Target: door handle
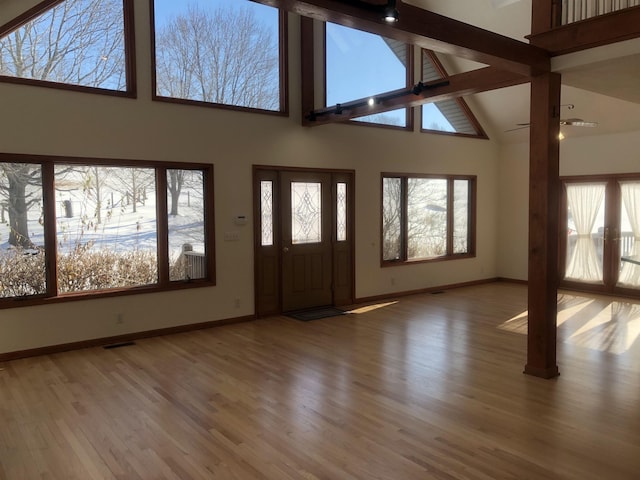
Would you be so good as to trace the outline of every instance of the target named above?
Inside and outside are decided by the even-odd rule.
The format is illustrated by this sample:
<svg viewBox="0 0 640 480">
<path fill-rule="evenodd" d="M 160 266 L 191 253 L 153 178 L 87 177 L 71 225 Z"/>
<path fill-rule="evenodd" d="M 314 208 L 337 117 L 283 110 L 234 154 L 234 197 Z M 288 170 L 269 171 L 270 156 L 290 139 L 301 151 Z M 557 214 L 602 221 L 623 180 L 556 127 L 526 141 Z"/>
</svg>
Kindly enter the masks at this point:
<svg viewBox="0 0 640 480">
<path fill-rule="evenodd" d="M 289 251 L 289 247 L 284 247 L 283 250 L 284 253 L 288 253 Z"/>
</svg>

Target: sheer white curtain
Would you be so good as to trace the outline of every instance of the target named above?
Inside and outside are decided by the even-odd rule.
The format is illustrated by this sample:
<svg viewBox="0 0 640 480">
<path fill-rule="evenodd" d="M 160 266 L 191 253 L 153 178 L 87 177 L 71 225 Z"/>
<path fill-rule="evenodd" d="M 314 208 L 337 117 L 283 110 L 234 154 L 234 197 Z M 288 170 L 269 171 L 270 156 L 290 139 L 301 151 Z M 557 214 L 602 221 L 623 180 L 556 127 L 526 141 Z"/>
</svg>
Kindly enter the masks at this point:
<svg viewBox="0 0 640 480">
<path fill-rule="evenodd" d="M 621 182 L 620 184 L 623 203 L 627 213 L 628 218 L 634 237 L 634 242 L 629 256 L 640 256 L 640 183 L 636 182 Z M 622 268 L 618 282 L 625 285 L 640 286 L 640 266 L 629 262 L 622 262 Z"/>
<path fill-rule="evenodd" d="M 605 194 L 605 184 L 567 184 L 567 196 L 568 204 L 577 232 L 575 244 L 572 254 L 568 260 L 565 278 L 591 282 L 599 282 L 603 281 L 601 262 L 598 258 L 597 252 L 591 234 L 595 222 Z"/>
</svg>

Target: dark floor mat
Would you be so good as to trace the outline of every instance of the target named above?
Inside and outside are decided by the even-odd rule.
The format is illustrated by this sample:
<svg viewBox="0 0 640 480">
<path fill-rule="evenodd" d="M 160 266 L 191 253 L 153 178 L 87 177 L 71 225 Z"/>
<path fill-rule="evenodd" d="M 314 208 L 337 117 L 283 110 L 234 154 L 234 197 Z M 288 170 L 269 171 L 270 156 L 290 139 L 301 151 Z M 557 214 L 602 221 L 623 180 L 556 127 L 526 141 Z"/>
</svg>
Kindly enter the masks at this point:
<svg viewBox="0 0 640 480">
<path fill-rule="evenodd" d="M 334 307 L 323 307 L 321 308 L 309 310 L 289 312 L 284 315 L 302 321 L 308 321 L 331 317 L 343 315 L 348 314 L 345 311 Z"/>
</svg>

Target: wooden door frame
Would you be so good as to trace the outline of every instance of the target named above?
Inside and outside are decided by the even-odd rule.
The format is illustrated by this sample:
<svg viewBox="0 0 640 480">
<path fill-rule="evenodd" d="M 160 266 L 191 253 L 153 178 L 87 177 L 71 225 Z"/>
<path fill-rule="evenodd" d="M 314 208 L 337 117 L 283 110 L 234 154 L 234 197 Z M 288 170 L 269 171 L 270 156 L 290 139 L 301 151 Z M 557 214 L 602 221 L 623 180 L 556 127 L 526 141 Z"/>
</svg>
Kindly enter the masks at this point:
<svg viewBox="0 0 640 480">
<path fill-rule="evenodd" d="M 346 181 L 349 186 L 347 200 L 347 229 L 350 284 L 346 289 L 351 291 L 346 297 L 336 302 L 335 290 L 336 276 L 336 259 L 337 245 L 335 227 L 335 212 L 332 208 L 331 244 L 332 248 L 332 296 L 334 305 L 352 304 L 355 297 L 355 170 L 341 169 L 331 169 L 262 165 L 253 164 L 252 171 L 254 246 L 254 305 L 256 317 L 261 317 L 282 313 L 282 250 L 281 225 L 280 172 L 302 172 L 330 174 L 332 203 L 335 198 L 335 188 L 337 183 Z M 261 185 L 262 180 L 272 181 L 273 229 L 273 244 L 269 246 L 262 246 Z M 270 295 L 264 294 L 266 277 L 274 280 L 277 291 L 273 291 Z"/>
</svg>

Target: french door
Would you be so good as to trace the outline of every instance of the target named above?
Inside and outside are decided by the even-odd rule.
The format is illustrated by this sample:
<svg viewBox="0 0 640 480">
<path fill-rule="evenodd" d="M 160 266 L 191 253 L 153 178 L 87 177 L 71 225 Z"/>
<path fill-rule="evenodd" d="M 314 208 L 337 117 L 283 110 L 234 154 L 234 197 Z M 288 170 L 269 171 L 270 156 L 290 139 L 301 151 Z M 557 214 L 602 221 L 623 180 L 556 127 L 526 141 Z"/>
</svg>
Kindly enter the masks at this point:
<svg viewBox="0 0 640 480">
<path fill-rule="evenodd" d="M 268 167 L 254 167 L 255 268 L 256 312 L 259 316 L 322 306 L 353 303 L 353 211 L 353 171 L 330 171 L 310 169 L 280 169 Z"/>
<path fill-rule="evenodd" d="M 566 287 L 605 293 L 612 293 L 640 296 L 640 175 L 617 175 L 606 177 L 591 177 L 567 178 L 563 180 L 563 196 L 560 231 L 567 232 L 560 238 L 560 265 L 561 285 Z"/>
</svg>

